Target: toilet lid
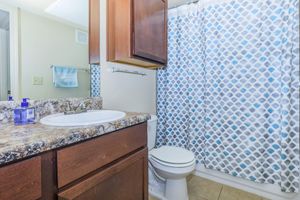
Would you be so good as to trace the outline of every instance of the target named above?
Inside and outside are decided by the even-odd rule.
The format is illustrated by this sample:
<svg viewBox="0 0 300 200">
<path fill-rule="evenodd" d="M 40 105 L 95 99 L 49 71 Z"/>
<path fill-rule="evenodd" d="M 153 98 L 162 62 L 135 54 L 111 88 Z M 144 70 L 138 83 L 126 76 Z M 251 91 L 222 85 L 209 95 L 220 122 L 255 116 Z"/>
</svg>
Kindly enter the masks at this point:
<svg viewBox="0 0 300 200">
<path fill-rule="evenodd" d="M 195 158 L 194 154 L 190 151 L 183 148 L 177 147 L 166 146 L 162 146 L 162 147 L 155 149 L 151 150 L 150 155 L 156 159 L 161 161 L 163 162 L 175 164 L 185 164 L 193 162 Z"/>
</svg>

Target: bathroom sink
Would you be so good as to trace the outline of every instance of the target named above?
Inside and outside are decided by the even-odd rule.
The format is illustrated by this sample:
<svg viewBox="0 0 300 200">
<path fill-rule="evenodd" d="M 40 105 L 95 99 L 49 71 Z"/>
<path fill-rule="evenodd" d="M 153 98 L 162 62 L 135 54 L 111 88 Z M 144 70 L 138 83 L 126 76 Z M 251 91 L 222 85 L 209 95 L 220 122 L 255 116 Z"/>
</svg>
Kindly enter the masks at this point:
<svg viewBox="0 0 300 200">
<path fill-rule="evenodd" d="M 63 113 L 55 114 L 47 116 L 41 119 L 40 122 L 41 123 L 45 125 L 54 126 L 64 127 L 79 126 L 85 126 L 98 124 L 102 123 L 111 122 L 122 118 L 126 115 L 125 113 L 120 111 L 106 110 L 93 110 L 83 113 L 67 115 Z"/>
</svg>

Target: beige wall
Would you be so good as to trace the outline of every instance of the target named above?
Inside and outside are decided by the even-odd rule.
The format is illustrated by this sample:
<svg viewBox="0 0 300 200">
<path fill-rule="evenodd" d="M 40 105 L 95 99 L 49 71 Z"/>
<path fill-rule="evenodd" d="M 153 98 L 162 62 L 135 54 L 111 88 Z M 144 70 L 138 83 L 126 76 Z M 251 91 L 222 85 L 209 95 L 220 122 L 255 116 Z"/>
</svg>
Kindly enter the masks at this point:
<svg viewBox="0 0 300 200">
<path fill-rule="evenodd" d="M 75 89 L 70 89 L 54 88 L 52 81 L 52 72 L 50 68 L 51 65 L 76 66 L 88 68 L 88 46 L 76 43 L 75 40 L 75 32 L 76 28 L 50 19 L 27 12 L 23 10 L 19 12 L 19 28 L 20 50 L 19 54 L 20 60 L 21 97 L 28 97 L 32 99 L 66 97 L 78 97 L 89 96 L 89 74 L 80 70 L 78 74 L 80 87 Z M 43 77 L 43 85 L 34 85 L 32 84 L 34 76 Z"/>
<path fill-rule="evenodd" d="M 112 63 L 106 61 L 106 0 L 101 0 L 100 10 L 101 16 L 101 20 L 100 24 L 101 28 L 101 74 L 102 72 L 101 81 L 101 95 L 104 101 L 104 108 L 111 109 L 118 109 L 127 111 L 142 112 L 152 113 L 152 114 L 156 113 L 156 71 L 139 68 L 127 65 Z M 122 69 L 135 70 L 148 74 L 145 77 L 135 75 L 116 73 L 112 73 L 107 70 L 112 67 L 117 67 Z"/>
</svg>

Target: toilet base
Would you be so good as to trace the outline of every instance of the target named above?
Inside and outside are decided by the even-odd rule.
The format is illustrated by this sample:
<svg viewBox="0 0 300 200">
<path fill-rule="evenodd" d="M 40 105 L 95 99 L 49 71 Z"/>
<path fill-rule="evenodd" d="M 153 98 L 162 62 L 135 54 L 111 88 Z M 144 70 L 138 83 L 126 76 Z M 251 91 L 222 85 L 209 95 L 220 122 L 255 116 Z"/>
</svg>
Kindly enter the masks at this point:
<svg viewBox="0 0 300 200">
<path fill-rule="evenodd" d="M 187 183 L 185 178 L 181 179 L 167 179 L 166 184 L 165 193 L 165 197 L 169 200 L 188 200 Z"/>
</svg>

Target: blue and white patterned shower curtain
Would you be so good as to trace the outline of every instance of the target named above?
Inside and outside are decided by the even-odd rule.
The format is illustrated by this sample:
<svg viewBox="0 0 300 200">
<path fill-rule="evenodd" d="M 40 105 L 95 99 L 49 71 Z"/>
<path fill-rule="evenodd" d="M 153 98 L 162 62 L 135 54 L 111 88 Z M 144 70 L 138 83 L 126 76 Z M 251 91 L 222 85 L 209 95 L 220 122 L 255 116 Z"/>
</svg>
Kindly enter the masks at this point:
<svg viewBox="0 0 300 200">
<path fill-rule="evenodd" d="M 299 192 L 299 174 L 300 170 L 299 157 L 299 11 L 299 0 L 234 0 L 209 4 L 205 5 L 200 3 L 179 7 L 170 11 L 169 22 L 169 62 L 167 67 L 158 71 L 157 80 L 157 93 L 158 103 L 157 112 L 159 120 L 158 127 L 158 146 L 163 145 L 183 146 L 193 151 L 197 155 L 197 164 L 204 164 L 206 168 L 213 169 L 235 176 L 244 178 L 261 183 L 279 184 L 284 192 Z"/>
</svg>

